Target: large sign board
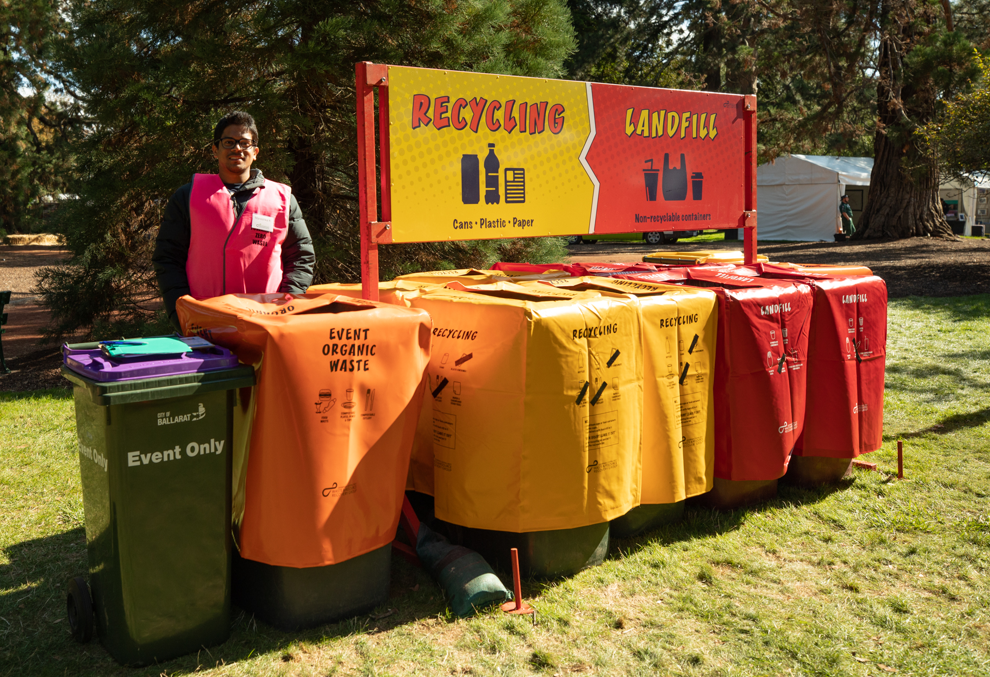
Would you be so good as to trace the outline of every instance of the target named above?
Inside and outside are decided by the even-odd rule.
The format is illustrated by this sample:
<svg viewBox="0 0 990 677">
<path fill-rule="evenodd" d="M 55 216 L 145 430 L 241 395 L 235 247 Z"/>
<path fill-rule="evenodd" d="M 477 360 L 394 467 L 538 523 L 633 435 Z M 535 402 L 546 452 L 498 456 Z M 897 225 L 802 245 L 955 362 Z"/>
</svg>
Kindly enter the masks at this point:
<svg viewBox="0 0 990 677">
<path fill-rule="evenodd" d="M 388 184 L 384 198 L 390 206 L 390 241 L 412 242 L 744 227 L 748 154 L 746 139 L 753 129 L 746 119 L 747 96 L 529 78 L 388 66 Z"/>
</svg>

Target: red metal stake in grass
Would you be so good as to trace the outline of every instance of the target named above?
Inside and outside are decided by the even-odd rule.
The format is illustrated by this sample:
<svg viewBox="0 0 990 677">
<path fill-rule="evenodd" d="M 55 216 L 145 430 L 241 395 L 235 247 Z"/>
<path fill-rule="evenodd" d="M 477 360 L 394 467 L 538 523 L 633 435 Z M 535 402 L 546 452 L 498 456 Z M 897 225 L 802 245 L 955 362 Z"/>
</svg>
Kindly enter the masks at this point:
<svg viewBox="0 0 990 677">
<path fill-rule="evenodd" d="M 514 614 L 535 614 L 535 609 L 522 601 L 520 574 L 518 555 L 518 548 L 511 548 L 511 555 L 513 575 L 514 595 L 514 600 L 503 604 L 501 608 L 503 612 Z"/>
<path fill-rule="evenodd" d="M 904 479 L 903 470 L 903 442 L 899 440 L 897 444 L 898 452 L 898 479 Z"/>
</svg>

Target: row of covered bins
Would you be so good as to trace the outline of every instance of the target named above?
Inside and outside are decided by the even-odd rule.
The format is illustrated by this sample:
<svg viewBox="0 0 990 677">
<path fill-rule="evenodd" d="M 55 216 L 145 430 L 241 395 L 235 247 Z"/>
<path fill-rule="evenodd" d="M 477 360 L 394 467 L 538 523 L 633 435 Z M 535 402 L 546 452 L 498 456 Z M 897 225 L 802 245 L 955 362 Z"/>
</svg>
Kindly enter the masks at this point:
<svg viewBox="0 0 990 677">
<path fill-rule="evenodd" d="M 498 265 L 494 271 L 446 271 L 413 275 L 380 285 L 381 303 L 361 300 L 360 285 L 317 285 L 304 295 L 230 295 L 204 301 L 182 298 L 176 306 L 185 334 L 204 338 L 251 367 L 228 382 L 224 467 L 232 480 L 219 484 L 219 504 L 228 506 L 233 538 L 201 530 L 200 540 L 223 539 L 228 574 L 217 593 L 217 629 L 229 622 L 229 601 L 282 628 L 308 627 L 359 613 L 387 601 L 391 548 L 405 491 L 432 498 L 434 517 L 450 538 L 508 569 L 509 548 L 517 547 L 525 574 L 563 576 L 603 560 L 611 535 L 630 535 L 678 516 L 687 498 L 702 497 L 716 505 L 738 505 L 773 493 L 777 479 L 804 459 L 807 476 L 828 477 L 847 467 L 851 458 L 880 447 L 886 308 L 884 283 L 864 270 L 843 271 L 782 265 L 679 265 L 648 263 L 571 266 Z M 127 627 L 113 654 L 123 662 L 141 664 L 195 650 L 196 632 L 168 626 L 142 600 L 119 598 L 114 612 L 94 573 L 93 598 L 101 639 L 114 638 L 110 625 Z M 110 484 L 130 477 L 133 444 L 109 433 L 111 419 L 142 426 L 108 410 L 101 424 L 99 377 L 75 371 L 80 458 L 102 458 Z M 103 525 L 92 529 L 87 501 L 90 572 L 124 567 L 119 544 L 139 527 L 120 518 L 112 499 L 102 501 Z M 180 395 L 187 399 L 148 404 L 142 414 L 159 427 L 200 407 L 199 374 L 185 390 L 152 389 L 151 400 Z M 148 560 L 165 562 L 174 537 L 139 540 Z M 183 599 L 158 585 L 155 599 Z M 105 541 L 115 547 L 94 550 L 92 543 Z M 210 432 L 214 450 L 221 433 Z"/>
</svg>

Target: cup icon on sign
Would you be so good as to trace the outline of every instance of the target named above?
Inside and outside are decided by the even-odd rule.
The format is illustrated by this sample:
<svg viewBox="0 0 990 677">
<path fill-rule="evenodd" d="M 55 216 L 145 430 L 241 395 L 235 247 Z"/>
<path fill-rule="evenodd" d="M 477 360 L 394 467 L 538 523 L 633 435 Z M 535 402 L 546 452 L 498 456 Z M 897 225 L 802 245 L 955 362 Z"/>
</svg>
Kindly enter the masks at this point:
<svg viewBox="0 0 990 677">
<path fill-rule="evenodd" d="M 646 190 L 646 199 L 651 202 L 656 201 L 659 178 L 659 169 L 653 169 L 653 160 L 650 159 L 644 162 L 650 164 L 649 168 L 643 170 Z"/>
<path fill-rule="evenodd" d="M 669 165 L 669 154 L 665 152 L 664 159 L 662 185 L 664 201 L 682 201 L 686 199 L 688 185 L 685 154 L 680 153 L 680 167 L 672 168 Z"/>
<path fill-rule="evenodd" d="M 691 177 L 692 194 L 693 200 L 701 200 L 703 192 L 703 174 L 700 172 L 694 172 Z M 682 164 L 683 166 L 683 159 Z"/>
</svg>

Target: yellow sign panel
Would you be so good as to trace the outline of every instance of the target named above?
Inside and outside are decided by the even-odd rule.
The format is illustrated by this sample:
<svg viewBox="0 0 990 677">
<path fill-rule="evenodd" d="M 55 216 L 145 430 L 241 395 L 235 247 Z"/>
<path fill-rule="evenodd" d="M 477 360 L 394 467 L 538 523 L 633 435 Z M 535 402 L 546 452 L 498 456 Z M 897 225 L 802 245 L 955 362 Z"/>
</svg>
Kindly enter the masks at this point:
<svg viewBox="0 0 990 677">
<path fill-rule="evenodd" d="M 393 242 L 407 242 L 527 237 L 586 232 L 593 214 L 596 188 L 583 163 L 591 137 L 590 89 L 587 83 L 398 67 L 389 67 L 389 122 Z"/>
</svg>

